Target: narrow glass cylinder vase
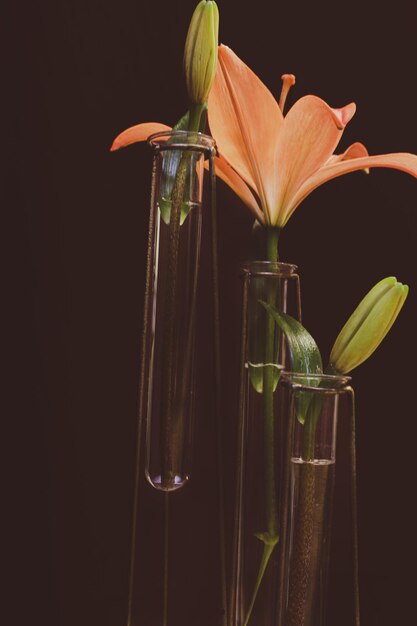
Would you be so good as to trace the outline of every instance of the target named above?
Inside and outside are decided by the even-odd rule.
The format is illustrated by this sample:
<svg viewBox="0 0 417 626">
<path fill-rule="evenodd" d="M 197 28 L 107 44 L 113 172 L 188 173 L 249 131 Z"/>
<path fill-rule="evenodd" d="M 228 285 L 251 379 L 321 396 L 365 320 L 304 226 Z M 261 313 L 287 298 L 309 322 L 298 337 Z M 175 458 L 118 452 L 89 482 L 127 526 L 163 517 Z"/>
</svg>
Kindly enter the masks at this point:
<svg viewBox="0 0 417 626">
<path fill-rule="evenodd" d="M 144 341 L 143 404 L 146 408 L 146 449 L 145 470 L 148 480 L 154 488 L 167 492 L 181 488 L 189 480 L 192 455 L 192 438 L 194 414 L 194 364 L 196 311 L 201 239 L 201 214 L 204 161 L 214 148 L 214 141 L 209 137 L 198 133 L 183 131 L 154 134 L 148 140 L 154 151 L 154 162 L 152 188 L 152 213 L 148 267 L 148 296 L 145 317 L 147 324 Z"/>
<path fill-rule="evenodd" d="M 207 378 L 198 382 L 195 370 L 202 367 L 195 340 L 213 333 L 207 294 L 198 294 L 202 224 L 214 220 L 214 142 L 210 137 L 194 132 L 175 131 L 152 135 L 149 139 L 153 152 L 153 167 L 144 310 L 143 343 L 140 368 L 138 436 L 132 526 L 132 537 L 127 626 L 180 626 L 185 623 L 200 625 L 211 623 L 223 624 L 225 620 L 222 526 L 223 521 L 220 500 L 217 426 L 219 421 L 212 398 L 215 387 L 211 378 L 210 364 L 203 370 Z M 202 208 L 204 161 L 209 159 L 211 176 L 211 219 Z M 209 309 L 204 326 L 197 324 L 197 299 Z M 212 387 L 205 398 L 207 379 Z M 200 419 L 195 419 L 194 412 L 197 407 Z M 201 397 L 196 399 L 196 388 Z"/>
<path fill-rule="evenodd" d="M 278 382 L 281 370 L 287 365 L 287 347 L 282 334 L 265 307 L 266 303 L 300 320 L 301 314 L 299 279 L 294 265 L 276 262 L 254 262 L 243 265 L 243 315 L 241 381 L 236 506 L 230 612 L 234 626 L 273 626 L 276 622 L 277 606 L 279 535 L 279 510 L 282 486 L 284 442 L 284 425 L 279 413 L 278 392 Z"/>
<path fill-rule="evenodd" d="M 287 438 L 287 459 L 282 502 L 281 543 L 281 569 L 282 575 L 278 626 L 324 626 L 327 606 L 326 591 L 327 587 L 336 457 L 336 435 L 339 416 L 350 417 L 353 413 L 353 391 L 349 384 L 350 378 L 342 376 L 310 375 L 283 372 L 279 386 L 281 410 L 288 425 Z"/>
</svg>

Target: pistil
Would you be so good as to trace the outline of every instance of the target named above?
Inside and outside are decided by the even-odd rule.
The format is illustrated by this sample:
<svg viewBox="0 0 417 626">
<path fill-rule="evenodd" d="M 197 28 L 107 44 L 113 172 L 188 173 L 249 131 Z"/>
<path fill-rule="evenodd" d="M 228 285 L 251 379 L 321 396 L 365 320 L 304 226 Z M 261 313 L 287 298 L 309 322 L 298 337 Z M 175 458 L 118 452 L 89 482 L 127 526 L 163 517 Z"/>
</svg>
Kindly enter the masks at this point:
<svg viewBox="0 0 417 626">
<path fill-rule="evenodd" d="M 290 89 L 296 82 L 295 76 L 292 74 L 284 74 L 280 77 L 283 82 L 282 88 L 279 100 L 279 106 L 283 114 L 284 112 L 284 108 L 287 96 Z"/>
</svg>

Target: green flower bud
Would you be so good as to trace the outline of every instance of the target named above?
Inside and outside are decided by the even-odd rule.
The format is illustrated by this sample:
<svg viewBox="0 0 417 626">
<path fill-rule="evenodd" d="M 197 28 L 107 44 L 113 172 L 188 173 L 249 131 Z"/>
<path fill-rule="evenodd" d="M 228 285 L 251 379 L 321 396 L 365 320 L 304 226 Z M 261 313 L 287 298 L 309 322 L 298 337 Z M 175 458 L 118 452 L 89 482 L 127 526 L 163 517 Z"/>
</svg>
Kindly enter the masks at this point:
<svg viewBox="0 0 417 626">
<path fill-rule="evenodd" d="M 207 100 L 216 71 L 217 61 L 219 14 L 216 2 L 203 0 L 197 5 L 193 14 L 186 39 L 184 55 L 184 66 L 188 93 L 192 104 L 203 105 Z"/>
<path fill-rule="evenodd" d="M 389 331 L 397 317 L 406 299 L 409 287 L 398 282 L 395 277 L 388 277 L 376 284 L 360 303 L 346 323 L 337 337 L 330 356 L 330 369 L 342 374 L 348 373 L 366 360 L 375 350 Z"/>
</svg>

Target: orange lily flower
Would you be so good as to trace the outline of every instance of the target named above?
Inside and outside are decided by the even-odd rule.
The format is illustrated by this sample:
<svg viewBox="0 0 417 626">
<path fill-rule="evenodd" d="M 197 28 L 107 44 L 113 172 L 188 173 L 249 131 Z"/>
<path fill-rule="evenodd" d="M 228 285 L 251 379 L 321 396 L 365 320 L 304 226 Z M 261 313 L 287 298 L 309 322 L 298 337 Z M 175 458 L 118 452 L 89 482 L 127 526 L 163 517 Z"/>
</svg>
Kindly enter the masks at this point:
<svg viewBox="0 0 417 626">
<path fill-rule="evenodd" d="M 208 111 L 210 130 L 216 141 L 220 155 L 216 162 L 216 172 L 237 194 L 254 213 L 259 222 L 265 225 L 283 227 L 302 200 L 321 184 L 345 173 L 376 167 L 387 167 L 401 170 L 417 177 L 417 155 L 400 153 L 370 156 L 362 144 L 354 143 L 342 155 L 333 154 L 342 136 L 344 128 L 354 115 L 356 108 L 354 102 L 340 109 L 333 109 L 317 96 L 308 95 L 298 100 L 284 117 L 283 110 L 287 93 L 296 80 L 292 75 L 283 75 L 283 88 L 279 104 L 267 88 L 242 60 L 228 47 L 221 45 L 219 49 L 217 73 L 210 93 Z"/>
</svg>

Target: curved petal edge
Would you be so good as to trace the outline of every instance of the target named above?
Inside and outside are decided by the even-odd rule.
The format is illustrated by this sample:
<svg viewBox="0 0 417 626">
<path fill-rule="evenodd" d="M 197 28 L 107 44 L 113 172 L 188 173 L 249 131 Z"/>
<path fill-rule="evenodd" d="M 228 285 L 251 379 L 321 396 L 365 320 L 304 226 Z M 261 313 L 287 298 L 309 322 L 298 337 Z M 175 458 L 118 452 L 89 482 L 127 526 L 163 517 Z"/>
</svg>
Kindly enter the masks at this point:
<svg viewBox="0 0 417 626">
<path fill-rule="evenodd" d="M 324 183 L 343 174 L 374 167 L 386 167 L 399 170 L 409 174 L 417 178 L 417 155 L 406 153 L 393 153 L 384 155 L 366 156 L 352 159 L 326 165 L 321 168 L 304 182 L 288 203 L 285 214 L 284 225 L 300 203 L 315 189 Z"/>
<path fill-rule="evenodd" d="M 154 133 L 161 131 L 169 130 L 173 129 L 171 127 L 161 123 L 149 122 L 151 123 L 143 123 L 128 128 L 118 135 L 114 140 L 110 149 L 112 152 L 137 142 L 146 141 L 148 137 Z"/>
</svg>

